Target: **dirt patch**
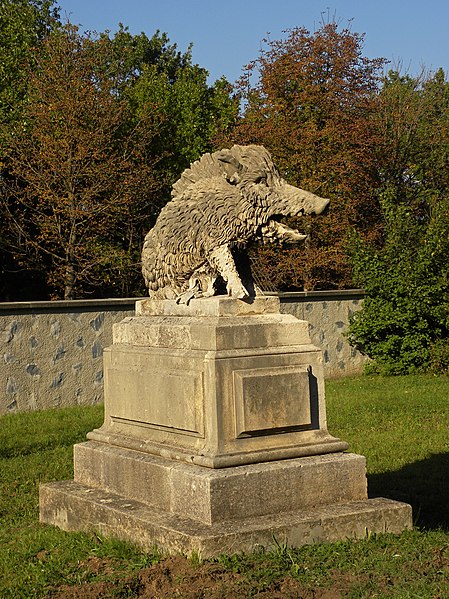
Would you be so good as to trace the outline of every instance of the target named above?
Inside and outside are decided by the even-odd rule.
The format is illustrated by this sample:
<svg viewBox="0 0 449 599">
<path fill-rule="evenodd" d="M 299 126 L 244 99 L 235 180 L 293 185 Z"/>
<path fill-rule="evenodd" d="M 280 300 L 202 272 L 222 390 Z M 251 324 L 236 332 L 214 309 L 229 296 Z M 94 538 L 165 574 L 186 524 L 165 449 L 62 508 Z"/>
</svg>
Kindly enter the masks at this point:
<svg viewBox="0 0 449 599">
<path fill-rule="evenodd" d="M 241 599 L 245 597 L 256 597 L 270 599 L 294 598 L 299 599 L 340 599 L 346 596 L 348 591 L 353 585 L 362 582 L 354 580 L 354 576 L 336 572 L 330 573 L 329 588 L 307 588 L 292 576 L 286 576 L 268 583 L 238 572 L 233 572 L 216 562 L 207 562 L 197 565 L 182 557 L 169 557 L 152 566 L 143 569 L 114 582 L 90 582 L 72 586 L 66 585 L 53 589 L 46 597 L 53 599 L 110 599 L 114 598 L 159 599 L 181 598 L 186 599 Z M 114 571 L 107 560 L 92 558 L 79 566 L 93 574 L 107 577 Z"/>
</svg>

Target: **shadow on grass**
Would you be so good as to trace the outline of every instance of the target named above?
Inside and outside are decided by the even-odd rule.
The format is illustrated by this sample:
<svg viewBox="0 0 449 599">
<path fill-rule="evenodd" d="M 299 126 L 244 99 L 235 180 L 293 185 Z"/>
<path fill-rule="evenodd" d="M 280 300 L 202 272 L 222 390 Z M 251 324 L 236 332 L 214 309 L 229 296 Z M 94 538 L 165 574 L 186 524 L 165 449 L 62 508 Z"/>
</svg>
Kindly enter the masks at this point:
<svg viewBox="0 0 449 599">
<path fill-rule="evenodd" d="M 369 497 L 384 497 L 408 503 L 412 506 L 414 525 L 428 529 L 442 528 L 449 531 L 449 453 L 434 454 L 429 458 L 405 466 L 399 470 L 368 476 Z"/>
</svg>

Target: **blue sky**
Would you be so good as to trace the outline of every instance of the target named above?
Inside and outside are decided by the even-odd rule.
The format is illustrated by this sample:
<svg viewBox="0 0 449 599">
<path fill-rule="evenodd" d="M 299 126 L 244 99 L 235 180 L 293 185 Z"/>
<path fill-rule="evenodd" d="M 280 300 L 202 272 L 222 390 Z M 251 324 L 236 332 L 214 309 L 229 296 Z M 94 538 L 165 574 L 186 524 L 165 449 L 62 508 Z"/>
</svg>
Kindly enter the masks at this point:
<svg viewBox="0 0 449 599">
<path fill-rule="evenodd" d="M 392 66 L 402 65 L 403 70 L 413 75 L 419 73 L 423 65 L 430 71 L 441 67 L 449 74 L 449 0 L 236 0 L 58 0 L 62 16 L 81 26 L 83 30 L 102 31 L 107 30 L 115 31 L 120 21 L 134 34 L 144 31 L 150 38 L 157 29 L 167 33 L 172 43 L 176 43 L 182 52 L 193 42 L 193 61 L 208 70 L 211 82 L 223 75 L 233 83 L 241 74 L 243 66 L 258 57 L 262 41 L 268 34 L 271 40 L 284 38 L 283 30 L 303 26 L 312 31 L 319 27 L 323 17 L 327 21 L 329 16 L 341 21 L 342 26 L 349 26 L 352 31 L 365 34 L 364 55 L 370 58 L 383 57 L 391 61 Z"/>
</svg>

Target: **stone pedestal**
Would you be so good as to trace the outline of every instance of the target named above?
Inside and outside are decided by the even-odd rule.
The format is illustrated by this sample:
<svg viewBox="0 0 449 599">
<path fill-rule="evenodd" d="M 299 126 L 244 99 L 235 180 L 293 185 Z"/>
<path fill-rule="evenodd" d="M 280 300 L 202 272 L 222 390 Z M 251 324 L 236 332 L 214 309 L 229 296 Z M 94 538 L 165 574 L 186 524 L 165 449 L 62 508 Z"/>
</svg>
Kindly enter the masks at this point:
<svg viewBox="0 0 449 599">
<path fill-rule="evenodd" d="M 249 302 L 218 297 L 191 301 L 188 307 L 171 301 L 137 301 L 136 314 L 113 327 L 113 346 L 104 351 L 105 417 L 103 427 L 88 434 L 88 442 L 74 446 L 75 480 L 41 486 L 41 520 L 69 530 L 90 529 L 128 539 L 148 548 L 155 544 L 170 551 L 199 551 L 203 556 L 252 549 L 257 544 L 268 546 L 276 539 L 294 545 L 364 536 L 367 530 L 399 532 L 411 526 L 411 507 L 384 499 L 368 500 L 364 457 L 344 452 L 348 446 L 327 431 L 321 351 L 310 343 L 307 323 L 289 315 L 280 315 L 278 298 L 257 298 Z"/>
</svg>

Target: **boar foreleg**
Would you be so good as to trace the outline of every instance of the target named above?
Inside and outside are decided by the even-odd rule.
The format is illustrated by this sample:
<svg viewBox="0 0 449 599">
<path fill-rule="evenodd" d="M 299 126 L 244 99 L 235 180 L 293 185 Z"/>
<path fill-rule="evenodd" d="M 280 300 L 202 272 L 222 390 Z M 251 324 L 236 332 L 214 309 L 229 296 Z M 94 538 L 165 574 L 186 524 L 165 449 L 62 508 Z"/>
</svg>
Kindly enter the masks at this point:
<svg viewBox="0 0 449 599">
<path fill-rule="evenodd" d="M 213 250 L 209 257 L 209 261 L 212 267 L 217 270 L 226 282 L 227 294 L 231 297 L 240 299 L 244 299 L 250 295 L 248 291 L 243 284 L 238 273 L 231 251 L 227 245 L 222 245 Z"/>
</svg>

